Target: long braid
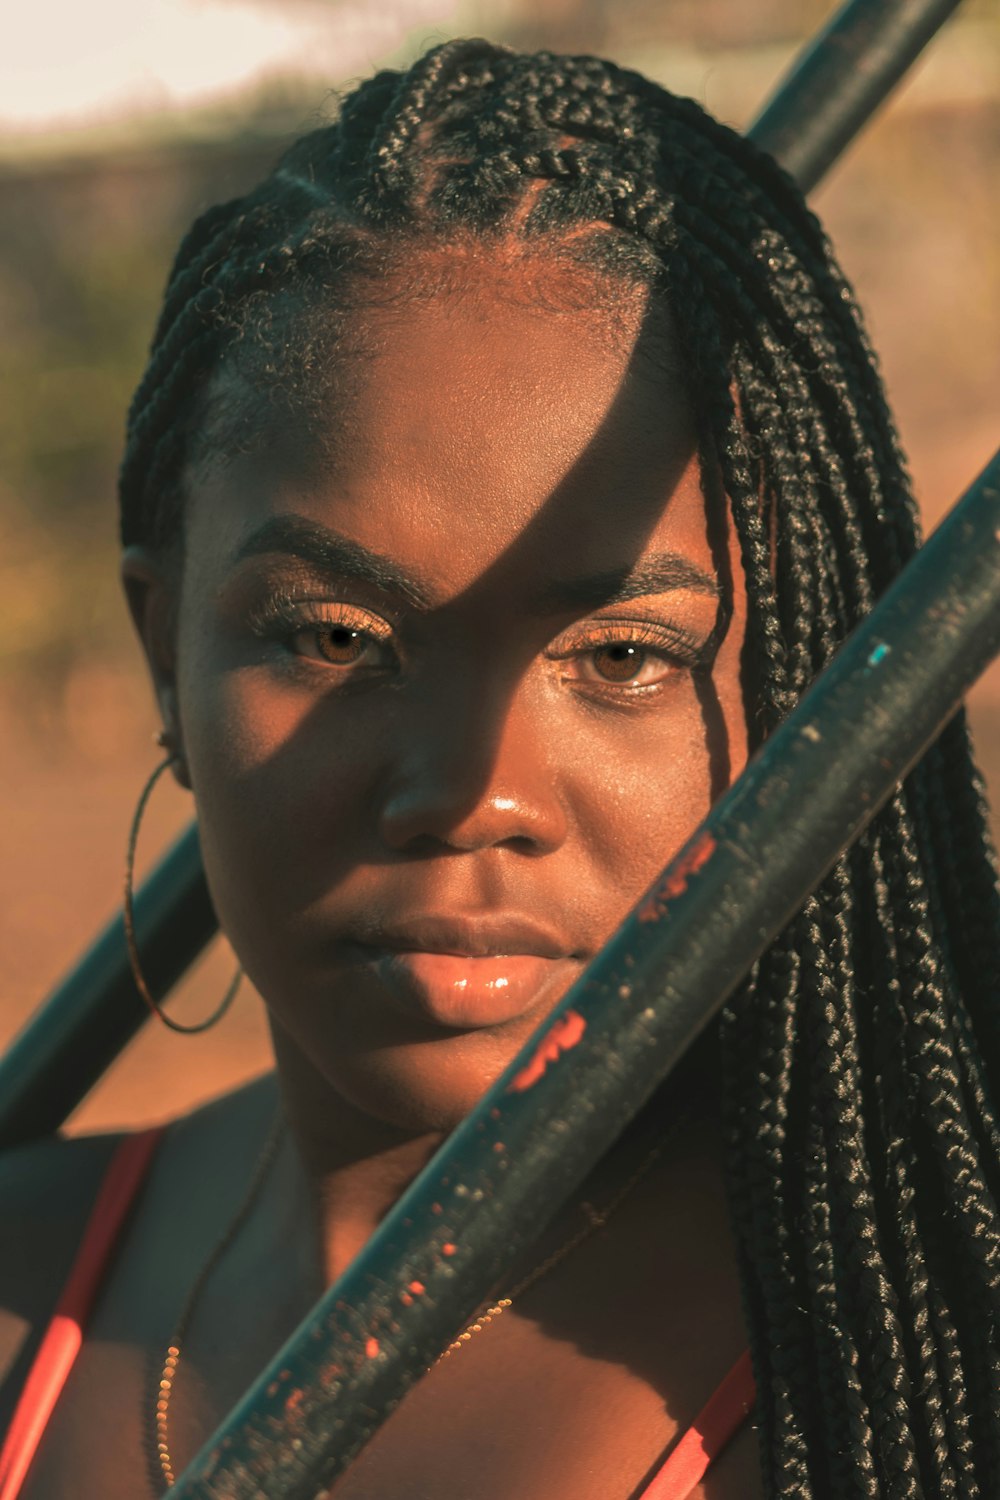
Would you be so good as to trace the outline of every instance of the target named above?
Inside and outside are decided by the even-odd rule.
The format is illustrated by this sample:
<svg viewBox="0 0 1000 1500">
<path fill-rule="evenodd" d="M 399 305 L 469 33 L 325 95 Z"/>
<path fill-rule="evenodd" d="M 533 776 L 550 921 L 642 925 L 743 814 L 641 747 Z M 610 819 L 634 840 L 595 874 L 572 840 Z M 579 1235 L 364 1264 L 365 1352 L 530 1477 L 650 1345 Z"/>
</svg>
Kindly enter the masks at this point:
<svg viewBox="0 0 1000 1500">
<path fill-rule="evenodd" d="M 160 546 L 181 532 L 185 479 L 218 369 L 248 353 L 285 290 L 308 307 L 361 308 L 387 285 L 406 288 L 423 247 L 479 243 L 510 255 L 553 258 L 647 290 L 668 304 L 702 433 L 702 463 L 720 472 L 741 547 L 756 675 L 751 730 L 760 738 L 780 722 L 918 545 L 917 511 L 863 321 L 821 228 L 786 174 L 750 142 L 639 76 L 593 58 L 524 55 L 472 40 L 437 47 L 405 74 L 386 70 L 351 93 L 335 122 L 299 140 L 254 192 L 203 214 L 177 254 L 146 375 L 133 402 L 121 486 L 123 540 Z M 758 1389 L 758 1429 L 766 1494 L 781 1500 L 981 1500 L 1000 1492 L 1000 896 L 961 715 L 762 958 L 720 1017 L 729 1192 Z"/>
</svg>

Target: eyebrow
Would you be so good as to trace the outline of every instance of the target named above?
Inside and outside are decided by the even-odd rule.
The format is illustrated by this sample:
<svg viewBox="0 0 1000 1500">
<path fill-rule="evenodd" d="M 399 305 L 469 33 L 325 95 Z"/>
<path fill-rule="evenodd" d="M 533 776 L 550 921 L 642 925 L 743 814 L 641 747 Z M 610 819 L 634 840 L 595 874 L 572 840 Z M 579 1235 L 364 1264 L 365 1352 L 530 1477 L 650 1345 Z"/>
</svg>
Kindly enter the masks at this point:
<svg viewBox="0 0 1000 1500">
<path fill-rule="evenodd" d="M 719 600 L 720 588 L 716 579 L 685 556 L 672 552 L 664 551 L 650 555 L 632 567 L 608 571 L 574 579 L 555 581 L 545 587 L 538 599 L 539 608 L 549 610 L 594 609 L 682 589 L 690 590 Z"/>
<path fill-rule="evenodd" d="M 334 531 L 298 516 L 287 515 L 270 518 L 249 535 L 237 549 L 232 560 L 234 566 L 249 557 L 277 553 L 293 557 L 331 577 L 350 578 L 396 594 L 417 608 L 428 609 L 433 601 L 432 590 L 424 581 L 403 570 L 390 559 Z"/>
<path fill-rule="evenodd" d="M 426 610 L 434 605 L 434 592 L 426 581 L 405 571 L 387 557 L 331 529 L 296 515 L 270 517 L 240 544 L 232 559 L 233 567 L 249 557 L 277 553 L 296 558 L 330 577 L 350 578 L 396 594 L 412 606 Z M 548 582 L 534 602 L 539 612 L 585 611 L 686 588 L 718 600 L 721 593 L 717 580 L 682 554 L 665 551 L 653 554 L 632 567 L 606 571 L 588 576 Z"/>
</svg>

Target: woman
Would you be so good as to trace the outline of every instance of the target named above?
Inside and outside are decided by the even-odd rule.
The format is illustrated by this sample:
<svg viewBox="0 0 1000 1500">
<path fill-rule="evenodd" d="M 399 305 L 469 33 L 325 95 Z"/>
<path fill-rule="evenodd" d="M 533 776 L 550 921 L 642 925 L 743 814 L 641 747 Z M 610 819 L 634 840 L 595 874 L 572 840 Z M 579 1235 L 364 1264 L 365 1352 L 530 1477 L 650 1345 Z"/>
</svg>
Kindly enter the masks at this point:
<svg viewBox="0 0 1000 1500">
<path fill-rule="evenodd" d="M 906 477 L 861 320 L 817 223 L 775 163 L 687 102 L 609 64 L 466 43 L 438 47 L 406 74 L 382 73 L 348 96 L 337 123 L 303 138 L 252 194 L 204 214 L 182 245 L 131 419 L 121 487 L 125 586 L 152 673 L 172 771 L 195 795 L 208 878 L 224 929 L 269 1010 L 277 1075 L 177 1122 L 158 1146 L 76 1361 L 21 1489 L 23 1500 L 83 1492 L 123 1498 L 162 1492 L 463 1114 L 510 1059 L 914 549 L 916 525 Z M 750 1341 L 756 1410 L 701 1479 L 669 1493 L 713 1497 L 989 1496 L 999 1487 L 996 889 L 962 725 L 958 720 L 763 959 L 714 1032 L 498 1291 L 512 1303 L 438 1363 L 335 1489 L 336 1498 L 638 1496 Z M 6 1259 L 9 1409 L 115 1142 L 88 1140 L 37 1146 L 9 1163 L 5 1220 L 26 1226 Z"/>
</svg>

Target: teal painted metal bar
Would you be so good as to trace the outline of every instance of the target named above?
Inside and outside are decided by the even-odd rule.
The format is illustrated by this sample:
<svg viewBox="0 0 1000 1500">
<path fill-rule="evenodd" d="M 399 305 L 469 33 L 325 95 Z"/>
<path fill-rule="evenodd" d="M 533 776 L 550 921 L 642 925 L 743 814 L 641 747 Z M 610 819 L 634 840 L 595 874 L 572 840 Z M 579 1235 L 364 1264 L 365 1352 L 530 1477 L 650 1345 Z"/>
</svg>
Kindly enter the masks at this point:
<svg viewBox="0 0 1000 1500">
<path fill-rule="evenodd" d="M 959 8 L 959 0 L 848 0 L 799 56 L 747 133 L 783 164 L 806 194 L 810 191 L 880 107 L 945 21 Z"/>
</svg>

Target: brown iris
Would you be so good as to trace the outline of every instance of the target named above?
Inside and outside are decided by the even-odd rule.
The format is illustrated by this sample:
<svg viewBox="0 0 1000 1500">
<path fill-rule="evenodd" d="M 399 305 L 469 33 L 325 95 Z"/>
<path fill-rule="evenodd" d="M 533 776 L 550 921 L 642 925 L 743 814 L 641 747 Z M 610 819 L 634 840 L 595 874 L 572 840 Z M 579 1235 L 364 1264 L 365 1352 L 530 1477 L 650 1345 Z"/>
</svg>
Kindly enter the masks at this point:
<svg viewBox="0 0 1000 1500">
<path fill-rule="evenodd" d="M 638 675 L 644 664 L 647 652 L 629 641 L 600 646 L 593 653 L 594 666 L 600 676 L 611 682 L 625 683 Z"/>
<path fill-rule="evenodd" d="M 369 638 L 363 633 L 344 625 L 332 625 L 317 632 L 317 647 L 324 658 L 333 664 L 343 666 L 353 665 L 359 661 L 369 644 Z"/>
</svg>

